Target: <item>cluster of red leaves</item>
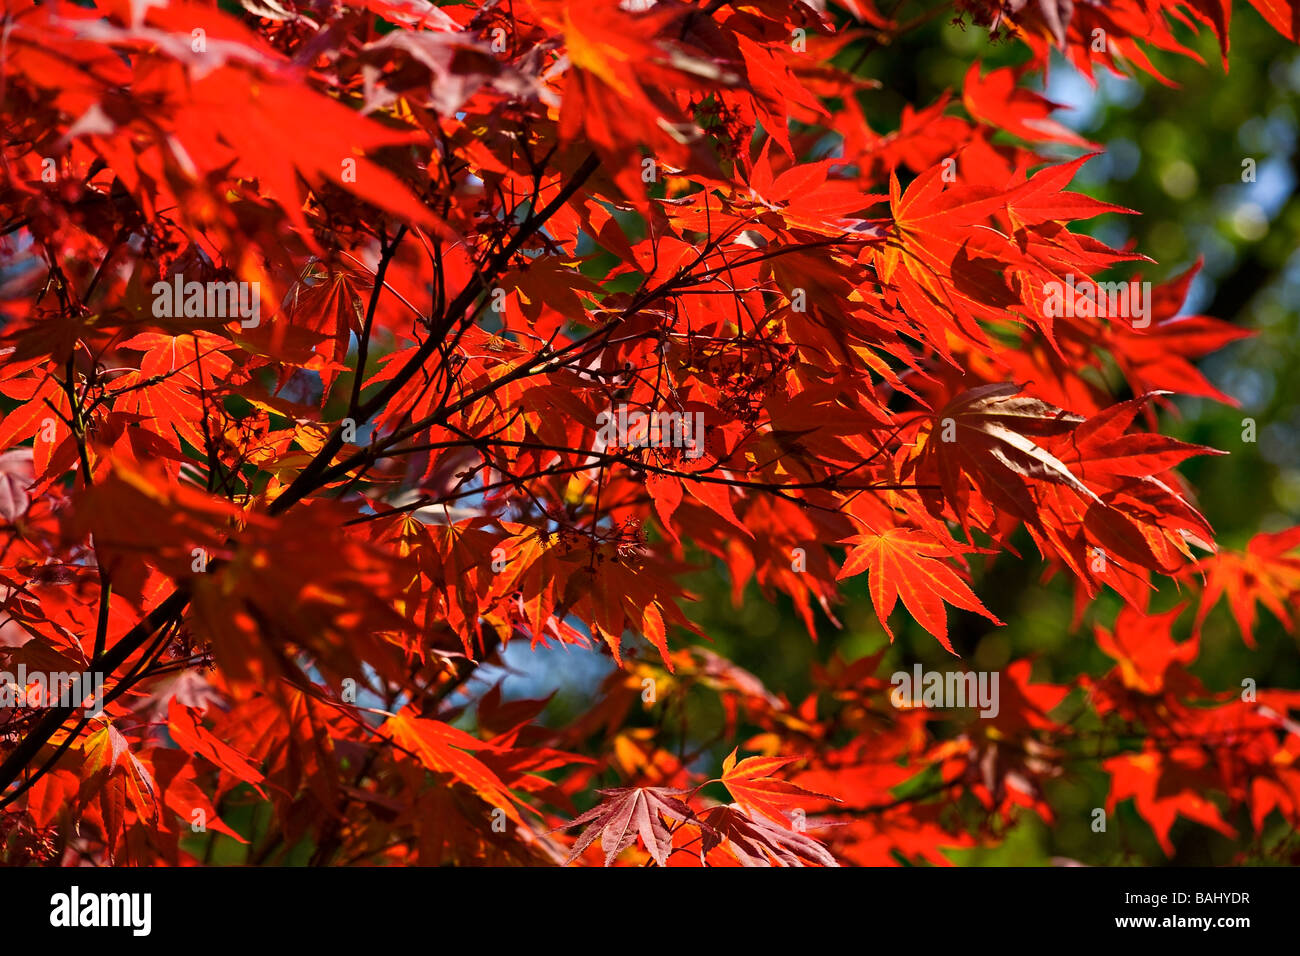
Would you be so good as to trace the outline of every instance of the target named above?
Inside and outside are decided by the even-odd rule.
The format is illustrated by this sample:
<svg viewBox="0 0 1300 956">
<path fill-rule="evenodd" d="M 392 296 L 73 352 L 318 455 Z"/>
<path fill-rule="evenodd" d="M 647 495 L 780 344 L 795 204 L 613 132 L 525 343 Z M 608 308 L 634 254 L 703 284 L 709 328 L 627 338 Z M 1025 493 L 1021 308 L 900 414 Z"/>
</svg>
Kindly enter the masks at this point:
<svg viewBox="0 0 1300 956">
<path fill-rule="evenodd" d="M 696 633 L 679 580 L 693 554 L 717 557 L 739 597 L 749 582 L 789 596 L 814 637 L 819 609 L 833 623 L 838 581 L 863 575 L 883 627 L 899 603 L 951 652 L 947 605 L 995 620 L 971 587 L 968 557 L 1012 552 L 1026 528 L 1045 570 L 1075 580 L 1080 613 L 1106 587 L 1130 608 L 1098 640 L 1117 666 L 1101 680 L 1075 682 L 1092 714 L 1140 736 L 1141 745 L 1107 757 L 1114 801 L 1132 797 L 1165 846 L 1176 814 L 1229 831 L 1207 790 L 1248 809 L 1257 828 L 1272 811 L 1300 824 L 1293 695 L 1263 690 L 1254 702 L 1217 700 L 1182 669 L 1196 649 L 1150 627 L 1149 595 L 1160 579 L 1206 580 L 1201 616 L 1225 593 L 1249 641 L 1256 600 L 1283 618 L 1300 603 L 1294 533 L 1256 540 L 1244 555 L 1221 554 L 1174 466 L 1203 449 L 1155 433 L 1155 411 L 1171 392 L 1223 399 L 1192 362 L 1243 333 L 1216 318 L 1178 316 L 1190 274 L 1155 289 L 1149 325 L 1048 309 L 1045 287 L 1143 260 L 1069 228 L 1116 208 L 1067 189 L 1081 162 L 1051 163 L 1039 148 L 1089 145 L 1050 118 L 1054 105 L 1024 86 L 1024 70 L 971 68 L 959 96 L 905 112 L 896 132 L 873 131 L 864 108 L 878 82 L 831 63 L 840 50 L 905 28 L 867 3 L 534 0 L 441 7 L 398 0 L 247 2 L 239 18 L 198 0 L 98 0 L 93 7 L 11 0 L 3 14 L 3 348 L 1 640 L 7 670 L 106 673 L 107 711 L 13 708 L 1 717 L 4 859 L 188 864 L 202 859 L 196 828 L 247 841 L 222 815 L 251 801 L 272 807 L 247 860 L 280 861 L 304 847 L 312 862 L 774 864 L 945 862 L 941 849 L 982 843 L 1019 807 L 1051 817 L 1041 784 L 1078 758 L 1076 723 L 1050 716 L 1072 688 L 1030 684 L 1027 660 L 1007 668 L 999 716 L 938 738 L 924 709 L 894 709 L 874 658 L 830 667 L 799 706 L 682 637 Z M 1139 43 L 1177 51 L 1165 17 L 1206 21 L 1226 40 L 1227 5 L 1070 2 L 958 5 L 1025 41 L 1042 67 L 1053 43 L 1080 65 L 1147 64 Z M 618 665 L 586 712 L 559 729 L 537 721 L 547 701 L 504 700 L 498 686 L 474 699 L 474 734 L 458 727 L 477 665 L 510 641 L 604 646 Z M 649 680 L 663 709 L 701 690 L 721 700 L 729 733 L 756 756 L 722 765 L 728 804 L 699 765 L 717 741 L 674 754 L 634 718 Z M 703 421 L 694 447 L 600 440 L 602 414 L 616 408 Z M 155 283 L 248 283 L 261 317 L 159 306 Z M 1291 12 L 1251 0 L 1285 32 Z M 959 812 L 967 793 L 984 816 Z"/>
</svg>

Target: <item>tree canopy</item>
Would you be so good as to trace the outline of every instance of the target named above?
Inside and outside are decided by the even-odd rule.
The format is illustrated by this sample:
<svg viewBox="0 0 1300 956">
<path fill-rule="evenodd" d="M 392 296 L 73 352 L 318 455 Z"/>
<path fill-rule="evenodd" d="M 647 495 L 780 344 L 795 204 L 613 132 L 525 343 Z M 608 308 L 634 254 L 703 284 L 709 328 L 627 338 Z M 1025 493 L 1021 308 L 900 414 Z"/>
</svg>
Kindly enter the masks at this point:
<svg viewBox="0 0 1300 956">
<path fill-rule="evenodd" d="M 96 0 L 77 5 L 10 0 L 4 12 L 0 173 L 0 859 L 7 863 L 868 865 L 1088 857 L 1088 861 L 1294 860 L 1300 811 L 1300 673 L 1290 632 L 1300 601 L 1300 529 L 1280 519 L 1299 499 L 1294 464 L 1263 448 L 1294 429 L 1295 388 L 1250 339 L 1253 309 L 1269 343 L 1295 311 L 1286 289 L 1257 298 L 1283 267 L 1300 220 L 1267 147 L 1226 156 L 1188 130 L 1202 111 L 1164 88 L 1220 83 L 1207 123 L 1245 129 L 1241 108 L 1299 76 L 1293 11 L 1279 0 L 1166 2 L 773 0 L 536 0 L 432 4 L 419 0 Z M 1072 127 L 1049 96 L 1065 77 L 1148 99 Z M 1232 208 L 1233 243 L 1215 231 L 1200 182 L 1255 191 Z M 561 671 L 598 658 L 597 677 L 556 679 L 536 697 L 510 691 L 510 675 Z M 1206 357 L 1253 349 L 1272 384 Z M 1284 474 L 1266 488 L 1262 454 Z"/>
</svg>

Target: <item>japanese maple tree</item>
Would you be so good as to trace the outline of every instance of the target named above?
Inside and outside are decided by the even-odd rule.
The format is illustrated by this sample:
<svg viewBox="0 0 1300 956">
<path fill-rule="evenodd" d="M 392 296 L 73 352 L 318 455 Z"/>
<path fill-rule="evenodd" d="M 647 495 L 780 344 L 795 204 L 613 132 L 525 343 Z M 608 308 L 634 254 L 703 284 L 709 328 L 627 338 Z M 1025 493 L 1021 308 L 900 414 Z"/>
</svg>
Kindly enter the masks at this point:
<svg viewBox="0 0 1300 956">
<path fill-rule="evenodd" d="M 433 4 L 423 0 L 91 0 L 80 4 L 7 0 L 1 32 L 0 663 L 0 858 L 9 863 L 193 864 L 222 859 L 323 864 L 821 865 L 951 861 L 948 850 L 994 844 L 1017 813 L 1055 818 L 1046 784 L 1084 760 L 1111 780 L 1105 812 L 1130 799 L 1167 854 L 1177 817 L 1235 836 L 1275 815 L 1300 826 L 1300 691 L 1212 692 L 1190 672 L 1205 615 L 1226 600 L 1248 644 L 1261 606 L 1288 625 L 1300 602 L 1297 530 L 1258 535 L 1242 553 L 1219 549 L 1179 465 L 1220 451 L 1161 435 L 1161 415 L 1179 394 L 1228 401 L 1193 363 L 1246 333 L 1221 319 L 1180 314 L 1193 273 L 1153 287 L 1142 249 L 1108 247 L 1079 224 L 1125 210 L 1070 187 L 1097 147 L 1059 122 L 1035 81 L 1062 55 L 1084 73 L 1155 69 L 1145 52 L 1184 53 L 1187 31 L 1211 31 L 1228 63 L 1229 0 L 899 2 L 882 11 L 869 0 L 534 0 Z M 970 650 L 950 625 L 998 627 L 973 573 L 996 560 L 1072 582 L 1077 640 L 1095 642 L 1109 669 L 1056 683 L 1033 681 L 1028 658 L 1003 668 L 996 714 L 943 714 L 893 697 L 879 654 L 818 666 L 799 700 L 712 651 L 686 578 L 700 569 L 793 605 L 811 641 L 834 633 L 843 589 L 863 588 L 890 638 L 906 615 L 960 662 Z M 935 103 L 913 103 L 885 130 L 867 106 L 900 78 L 870 75 L 868 54 L 938 16 L 1023 48 L 1020 67 L 972 64 L 960 88 Z M 613 661 L 582 714 L 561 724 L 483 675 L 511 647 L 587 646 Z M 16 674 L 100 674 L 103 703 L 35 696 Z M 707 696 L 724 717 L 720 740 L 692 734 L 687 702 Z M 1250 3 L 1293 41 L 1295 16 L 1281 0 Z M 1123 601 L 1118 617 L 1093 613 L 1103 594 Z M 1152 597 L 1176 585 L 1186 597 L 1173 609 Z"/>
</svg>

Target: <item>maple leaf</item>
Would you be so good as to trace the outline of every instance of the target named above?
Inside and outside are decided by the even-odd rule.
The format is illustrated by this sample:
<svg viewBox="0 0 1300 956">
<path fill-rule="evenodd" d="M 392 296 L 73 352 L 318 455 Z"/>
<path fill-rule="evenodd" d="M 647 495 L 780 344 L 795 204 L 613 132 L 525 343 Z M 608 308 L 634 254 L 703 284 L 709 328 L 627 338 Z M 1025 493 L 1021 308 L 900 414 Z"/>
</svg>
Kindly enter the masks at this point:
<svg viewBox="0 0 1300 956">
<path fill-rule="evenodd" d="M 114 843 L 124 824 L 120 806 L 124 794 L 142 818 L 154 823 L 160 814 L 157 785 L 147 767 L 130 749 L 130 744 L 119 730 L 108 720 L 104 720 L 102 726 L 88 736 L 82 745 L 85 761 L 80 797 L 82 803 L 97 797 L 103 812 L 105 825 L 109 830 L 110 843 Z"/>
<path fill-rule="evenodd" d="M 1236 830 L 1224 819 L 1218 807 L 1203 794 L 1211 772 L 1205 755 L 1198 747 L 1181 746 L 1170 752 L 1163 752 L 1153 747 L 1140 754 L 1118 756 L 1105 761 L 1103 766 L 1112 776 L 1112 787 L 1107 799 L 1107 812 L 1112 814 L 1118 801 L 1132 798 L 1139 814 L 1151 825 L 1161 849 L 1171 858 L 1176 851 L 1169 835 L 1176 818 L 1181 816 L 1212 828 L 1229 838 L 1236 837 Z"/>
<path fill-rule="evenodd" d="M 470 752 L 486 746 L 480 740 L 441 721 L 416 716 L 413 711 L 406 709 L 388 719 L 381 728 L 396 745 L 412 752 L 430 770 L 450 774 L 471 788 L 492 806 L 499 808 L 514 821 L 522 825 L 522 820 L 514 806 L 515 800 L 499 777 Z"/>
<path fill-rule="evenodd" d="M 263 774 L 235 749 L 205 728 L 192 710 L 173 698 L 168 707 L 168 732 L 188 753 L 201 755 L 225 772 L 257 789 L 264 778 Z"/>
<path fill-rule="evenodd" d="M 836 579 L 842 579 L 866 572 L 873 606 L 882 625 L 892 640 L 894 635 L 887 622 L 900 596 L 906 608 L 923 627 L 937 638 L 947 651 L 956 654 L 948 638 L 945 603 L 980 614 L 995 624 L 1003 623 L 986 609 L 953 567 L 945 563 L 960 553 L 927 532 L 902 528 L 891 528 L 881 532 L 866 532 L 844 540 L 852 547 Z"/>
<path fill-rule="evenodd" d="M 1145 328 L 1137 328 L 1127 323 L 1112 323 L 1106 333 L 1111 342 L 1109 350 L 1123 371 L 1135 394 L 1159 394 L 1165 391 L 1202 396 L 1236 406 L 1237 400 L 1213 386 L 1193 362 L 1227 344 L 1253 336 L 1251 331 L 1208 316 L 1180 315 L 1192 282 L 1200 270 L 1199 261 L 1174 279 L 1154 287 L 1151 298 L 1151 324 Z M 1155 420 L 1152 411 L 1148 409 L 1148 423 L 1154 430 Z"/>
<path fill-rule="evenodd" d="M 599 836 L 605 854 L 605 866 L 611 865 L 616 857 L 640 838 L 642 845 L 659 866 L 664 866 L 673 842 L 669 824 L 691 823 L 707 833 L 710 829 L 698 820 L 693 810 L 678 798 L 685 791 L 662 787 L 630 787 L 597 791 L 604 800 L 560 829 L 588 825 L 575 842 L 567 862 L 572 862 Z"/>
<path fill-rule="evenodd" d="M 1292 528 L 1281 532 L 1256 534 L 1243 552 L 1223 551 L 1203 559 L 1185 571 L 1185 575 L 1202 574 L 1205 579 L 1194 627 L 1198 634 L 1208 613 L 1225 596 L 1246 646 L 1255 647 L 1254 632 L 1257 604 L 1264 604 L 1289 630 L 1293 624 L 1288 608 L 1300 602 L 1300 555 L 1295 553 L 1300 547 L 1300 528 Z"/>
<path fill-rule="evenodd" d="M 801 867 L 811 865 L 838 867 L 838 863 L 830 852 L 815 840 L 805 834 L 774 825 L 765 818 L 753 816 L 740 806 L 718 805 L 707 809 L 701 815 L 701 820 L 713 832 L 706 832 L 703 843 L 704 853 L 720 844 L 730 851 L 744 867 L 776 866 L 787 867 Z"/>
<path fill-rule="evenodd" d="M 783 824 L 789 819 L 789 808 L 797 806 L 803 796 L 838 802 L 838 798 L 827 796 L 773 776 L 774 772 L 797 761 L 798 757 L 749 757 L 736 763 L 737 752 L 733 750 L 723 763 L 722 781 L 735 800 L 762 815 Z"/>
<path fill-rule="evenodd" d="M 1185 609 L 1185 605 L 1179 605 L 1162 614 L 1144 614 L 1131 607 L 1123 607 L 1117 617 L 1113 632 L 1100 626 L 1095 629 L 1099 648 L 1115 660 L 1118 678 L 1125 688 L 1150 696 L 1158 696 L 1169 690 L 1187 690 L 1190 679 L 1185 670 L 1199 654 L 1200 644 L 1198 636 L 1180 644 L 1173 639 L 1172 625 Z"/>
<path fill-rule="evenodd" d="M 991 70 L 981 78 L 979 64 L 972 64 L 962 87 L 962 99 L 971 115 L 999 129 L 1005 130 L 1028 140 L 1046 140 L 1065 143 L 1085 148 L 1099 148 L 1080 137 L 1068 127 L 1051 119 L 1051 113 L 1060 107 L 1040 94 L 1016 85 L 1020 72 L 1008 67 Z"/>
<path fill-rule="evenodd" d="M 961 515 L 970 490 L 962 475 L 972 478 L 992 504 L 1032 521 L 1039 511 L 1025 489 L 1024 477 L 1062 483 L 1090 500 L 1098 498 L 1060 460 L 1027 436 L 1053 436 L 1071 431 L 1084 420 L 1033 397 L 1021 395 L 1020 387 L 1012 383 L 995 383 L 964 391 L 938 413 L 936 425 L 922 451 L 922 461 L 934 463 L 942 487 L 943 499 L 932 491 L 923 492 L 932 513 L 938 513 L 945 499 Z"/>
<path fill-rule="evenodd" d="M 1300 31 L 1297 24 L 1297 12 L 1294 5 L 1286 0 L 1249 0 L 1252 6 L 1280 33 L 1293 41 L 1300 41 Z M 1222 27 L 1219 34 L 1224 38 L 1226 58 L 1226 40 L 1228 33 L 1229 6 L 1225 1 L 1222 8 Z"/>
</svg>

